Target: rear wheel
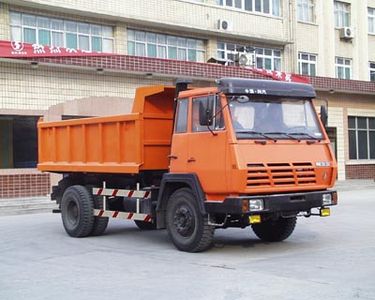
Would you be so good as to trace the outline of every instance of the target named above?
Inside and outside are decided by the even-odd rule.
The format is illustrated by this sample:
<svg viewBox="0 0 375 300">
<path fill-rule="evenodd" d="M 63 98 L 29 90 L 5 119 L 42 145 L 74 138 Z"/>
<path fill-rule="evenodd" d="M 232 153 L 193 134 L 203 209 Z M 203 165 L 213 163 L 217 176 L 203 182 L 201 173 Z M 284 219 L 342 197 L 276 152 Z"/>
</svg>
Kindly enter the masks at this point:
<svg viewBox="0 0 375 300">
<path fill-rule="evenodd" d="M 283 218 L 279 218 L 275 220 L 271 219 L 261 223 L 251 225 L 254 232 L 261 240 L 269 242 L 278 242 L 282 241 L 286 239 L 291 235 L 294 230 L 296 223 L 297 217 L 287 218 Z"/>
<path fill-rule="evenodd" d="M 214 227 L 208 224 L 208 217 L 202 215 L 199 209 L 197 201 L 189 188 L 181 188 L 173 193 L 170 197 L 167 206 L 166 221 L 168 234 L 175 246 L 180 250 L 190 252 L 200 252 L 206 250 L 212 245 L 214 233 Z"/>
<path fill-rule="evenodd" d="M 61 203 L 61 214 L 64 227 L 66 231 L 70 236 L 75 237 L 84 237 L 88 236 L 92 232 L 94 223 L 93 208 L 93 201 L 92 196 L 85 187 L 79 185 L 75 185 L 66 189 L 63 195 Z"/>
<path fill-rule="evenodd" d="M 95 216 L 94 219 L 93 229 L 92 230 L 90 234 L 92 236 L 98 236 L 103 234 L 107 227 L 109 220 L 109 218 L 107 217 L 99 217 Z M 102 197 L 98 196 L 93 196 L 93 198 L 94 208 L 98 209 L 102 209 L 103 207 L 103 201 Z"/>
</svg>

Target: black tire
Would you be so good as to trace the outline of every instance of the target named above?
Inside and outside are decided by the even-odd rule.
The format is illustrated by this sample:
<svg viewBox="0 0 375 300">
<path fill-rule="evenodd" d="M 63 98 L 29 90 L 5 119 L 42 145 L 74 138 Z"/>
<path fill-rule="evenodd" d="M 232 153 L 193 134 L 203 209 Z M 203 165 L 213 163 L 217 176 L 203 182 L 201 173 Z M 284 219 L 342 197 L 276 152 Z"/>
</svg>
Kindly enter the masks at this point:
<svg viewBox="0 0 375 300">
<path fill-rule="evenodd" d="M 99 236 L 103 234 L 107 227 L 109 220 L 109 218 L 107 217 L 96 217 L 95 215 L 94 220 L 93 228 L 90 234 L 92 236 Z M 92 196 L 93 198 L 94 208 L 97 209 L 102 209 L 103 207 L 103 201 L 102 197 L 96 196 Z"/>
<path fill-rule="evenodd" d="M 288 218 L 281 218 L 281 217 L 276 220 L 271 219 L 261 223 L 251 225 L 254 232 L 261 240 L 269 242 L 278 242 L 282 241 L 286 239 L 291 235 L 295 228 L 297 219 L 296 217 Z"/>
<path fill-rule="evenodd" d="M 200 252 L 206 250 L 212 246 L 215 227 L 208 225 L 208 217 L 202 215 L 199 209 L 197 201 L 189 188 L 181 188 L 174 192 L 170 197 L 167 204 L 166 221 L 167 230 L 170 238 L 178 250 L 189 252 Z"/>
<path fill-rule="evenodd" d="M 145 222 L 137 220 L 134 221 L 137 227 L 142 230 L 155 230 L 156 228 L 156 223 L 152 222 Z"/>
<path fill-rule="evenodd" d="M 93 208 L 93 201 L 92 196 L 85 187 L 79 185 L 75 185 L 66 189 L 63 195 L 61 205 L 61 214 L 64 227 L 66 231 L 70 236 L 75 237 L 85 237 L 89 235 L 92 231 L 94 223 Z"/>
</svg>

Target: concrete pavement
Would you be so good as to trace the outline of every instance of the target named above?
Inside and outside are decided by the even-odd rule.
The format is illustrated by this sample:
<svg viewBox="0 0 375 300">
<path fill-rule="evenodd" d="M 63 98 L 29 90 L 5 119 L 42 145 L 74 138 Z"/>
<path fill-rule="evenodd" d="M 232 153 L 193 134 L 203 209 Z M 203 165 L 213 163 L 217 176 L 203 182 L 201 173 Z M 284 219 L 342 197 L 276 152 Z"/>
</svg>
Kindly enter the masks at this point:
<svg viewBox="0 0 375 300">
<path fill-rule="evenodd" d="M 43 214 L 0 217 L 0 299 L 104 299 L 108 298 L 149 299 L 262 299 L 266 298 L 295 299 L 375 299 L 375 219 L 372 214 L 375 209 L 375 189 L 367 189 L 340 192 L 340 205 L 332 209 L 332 216 L 328 218 L 300 218 L 292 236 L 284 242 L 272 244 L 260 242 L 250 229 L 235 229 L 217 230 L 215 234 L 215 248 L 204 253 L 192 254 L 177 251 L 168 239 L 165 231 L 140 231 L 130 221 L 112 220 L 104 236 L 78 239 L 68 237 L 64 232 L 59 215 Z"/>
</svg>

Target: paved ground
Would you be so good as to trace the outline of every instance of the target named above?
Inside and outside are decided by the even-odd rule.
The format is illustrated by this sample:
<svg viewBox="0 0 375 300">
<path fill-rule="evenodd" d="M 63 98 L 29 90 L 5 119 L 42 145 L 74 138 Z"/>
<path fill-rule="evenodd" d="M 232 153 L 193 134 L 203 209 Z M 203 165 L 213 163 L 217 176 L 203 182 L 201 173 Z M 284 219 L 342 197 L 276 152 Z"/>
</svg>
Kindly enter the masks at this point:
<svg viewBox="0 0 375 300">
<path fill-rule="evenodd" d="M 51 201 L 49 196 L 41 196 L 39 197 L 17 198 L 10 198 L 8 199 L 0 198 L 0 217 L 5 216 L 24 214 L 43 213 L 50 213 L 53 209 L 57 209 L 58 207 L 55 201 Z"/>
<path fill-rule="evenodd" d="M 69 238 L 63 231 L 59 215 L 43 214 L 0 217 L 0 299 L 114 299 L 118 298 L 137 299 L 269 299 L 276 297 L 282 299 L 375 299 L 375 189 L 369 189 L 341 192 L 341 202 L 330 218 L 320 218 L 300 219 L 294 234 L 284 243 L 268 244 L 258 241 L 250 230 L 230 229 L 216 231 L 215 248 L 205 253 L 191 254 L 177 251 L 169 241 L 165 231 L 141 232 L 132 223 L 121 221 L 112 221 L 106 234 L 101 237 L 78 239 Z"/>
</svg>

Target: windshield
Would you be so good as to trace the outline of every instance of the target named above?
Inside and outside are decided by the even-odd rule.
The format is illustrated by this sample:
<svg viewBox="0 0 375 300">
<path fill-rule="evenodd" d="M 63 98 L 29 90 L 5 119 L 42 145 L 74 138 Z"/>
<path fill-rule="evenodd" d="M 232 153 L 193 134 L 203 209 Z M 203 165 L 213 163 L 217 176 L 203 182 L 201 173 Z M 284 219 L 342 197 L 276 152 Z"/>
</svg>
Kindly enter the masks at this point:
<svg viewBox="0 0 375 300">
<path fill-rule="evenodd" d="M 314 110 L 311 101 L 300 99 L 275 98 L 255 97 L 250 99 L 246 96 L 228 96 L 233 126 L 236 132 L 237 138 L 247 139 L 252 138 L 287 139 L 322 139 L 322 133 L 318 124 Z"/>
</svg>

